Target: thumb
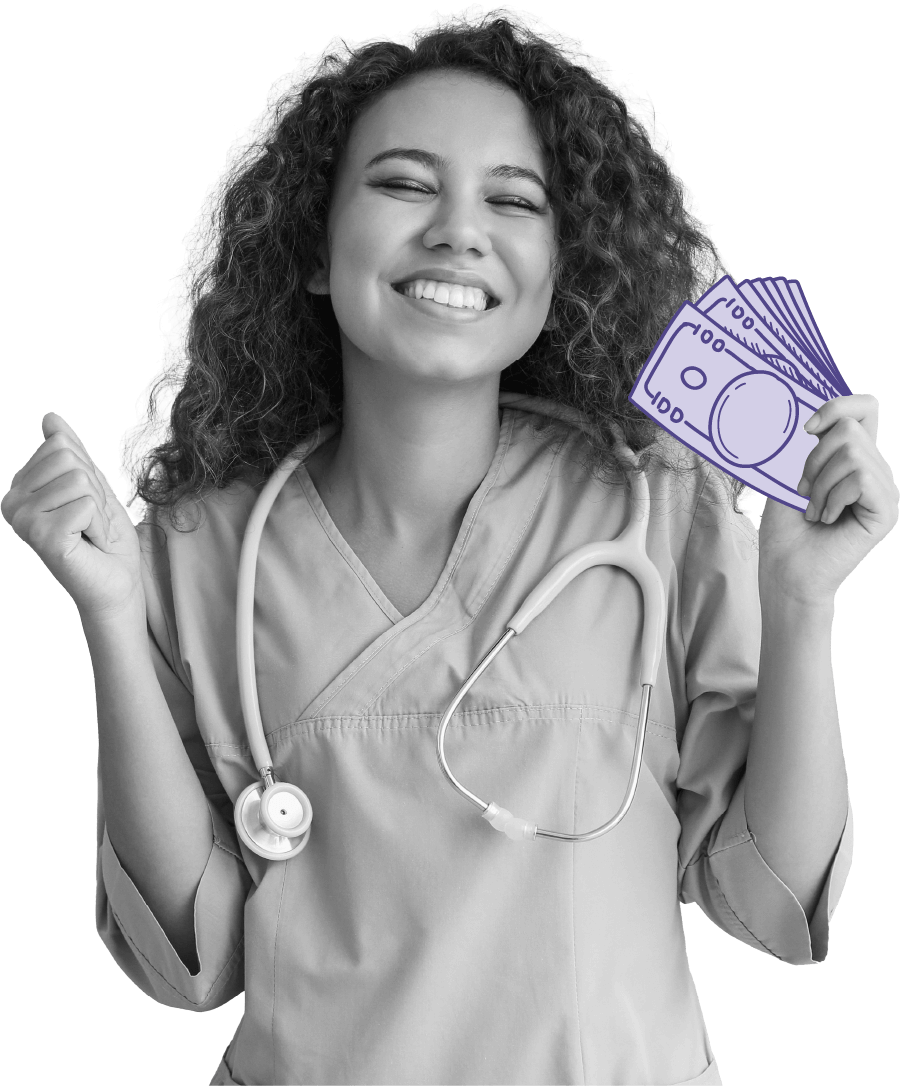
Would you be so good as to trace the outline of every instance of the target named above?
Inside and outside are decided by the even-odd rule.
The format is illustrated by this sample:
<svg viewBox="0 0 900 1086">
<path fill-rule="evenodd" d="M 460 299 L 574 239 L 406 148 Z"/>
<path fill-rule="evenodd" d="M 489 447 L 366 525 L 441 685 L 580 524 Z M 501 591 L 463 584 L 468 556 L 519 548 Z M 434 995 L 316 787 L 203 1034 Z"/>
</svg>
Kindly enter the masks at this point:
<svg viewBox="0 0 900 1086">
<path fill-rule="evenodd" d="M 41 425 L 43 437 L 47 439 L 57 432 L 62 431 L 70 434 L 74 433 L 62 417 L 53 412 L 48 412 L 42 417 Z"/>
</svg>

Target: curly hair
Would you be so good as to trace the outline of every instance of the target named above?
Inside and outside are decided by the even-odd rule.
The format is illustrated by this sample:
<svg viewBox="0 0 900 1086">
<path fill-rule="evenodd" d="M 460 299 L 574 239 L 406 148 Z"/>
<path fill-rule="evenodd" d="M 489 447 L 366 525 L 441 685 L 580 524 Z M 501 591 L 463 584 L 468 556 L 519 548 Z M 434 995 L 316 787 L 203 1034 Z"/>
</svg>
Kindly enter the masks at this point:
<svg viewBox="0 0 900 1086">
<path fill-rule="evenodd" d="M 682 186 L 620 97 L 558 45 L 535 33 L 500 9 L 476 21 L 457 18 L 416 35 L 411 46 L 383 41 L 324 54 L 310 77 L 279 98 L 263 138 L 254 143 L 226 176 L 213 216 L 211 254 L 193 275 L 184 357 L 157 380 L 150 393 L 148 427 L 158 416 L 157 398 L 164 388 L 177 387 L 165 439 L 134 468 L 135 494 L 151 506 L 175 505 L 182 497 L 225 486 L 237 478 L 266 477 L 289 450 L 321 426 L 342 419 L 341 345 L 330 299 L 304 289 L 317 267 L 317 249 L 323 243 L 335 170 L 355 117 L 401 80 L 428 71 L 454 69 L 485 76 L 513 89 L 527 106 L 549 168 L 549 193 L 557 224 L 557 250 L 549 324 L 525 354 L 501 373 L 501 390 L 548 398 L 585 414 L 595 426 L 588 443 L 591 468 L 601 477 L 620 476 L 612 421 L 632 448 L 676 471 L 678 456 L 658 438 L 661 431 L 627 400 L 639 370 L 678 305 L 705 289 L 721 266 L 715 248 L 686 208 Z"/>
</svg>

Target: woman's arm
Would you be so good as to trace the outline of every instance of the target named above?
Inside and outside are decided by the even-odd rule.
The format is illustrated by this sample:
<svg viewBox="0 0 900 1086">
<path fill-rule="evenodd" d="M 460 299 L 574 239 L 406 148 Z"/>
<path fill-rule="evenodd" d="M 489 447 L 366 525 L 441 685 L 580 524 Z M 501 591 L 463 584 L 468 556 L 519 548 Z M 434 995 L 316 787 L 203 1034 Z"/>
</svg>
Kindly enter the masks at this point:
<svg viewBox="0 0 900 1086">
<path fill-rule="evenodd" d="M 81 613 L 94 671 L 99 735 L 99 771 L 107 833 L 118 858 L 189 971 L 198 971 L 193 912 L 195 895 L 213 845 L 211 823 L 206 798 L 162 693 L 150 656 L 143 600 L 118 614 L 100 616 Z"/>
<path fill-rule="evenodd" d="M 808 459 L 799 491 L 810 496 L 810 508 L 805 515 L 769 500 L 761 523 L 759 584 L 762 615 L 762 635 L 757 703 L 746 768 L 745 813 L 761 855 L 797 898 L 809 918 L 817 902 L 846 820 L 848 796 L 831 665 L 831 630 L 836 588 L 867 552 L 889 532 L 897 520 L 898 493 L 889 468 L 875 446 L 877 402 L 869 396 L 849 396 L 830 401 L 811 418 L 806 428 L 820 436 L 819 444 Z"/>
<path fill-rule="evenodd" d="M 848 806 L 847 784 L 831 667 L 832 604 L 808 605 L 771 597 L 762 599 L 762 635 L 759 682 L 745 778 L 745 808 L 748 826 L 756 838 L 757 848 L 770 867 L 793 892 L 810 920 L 846 822 Z"/>
</svg>

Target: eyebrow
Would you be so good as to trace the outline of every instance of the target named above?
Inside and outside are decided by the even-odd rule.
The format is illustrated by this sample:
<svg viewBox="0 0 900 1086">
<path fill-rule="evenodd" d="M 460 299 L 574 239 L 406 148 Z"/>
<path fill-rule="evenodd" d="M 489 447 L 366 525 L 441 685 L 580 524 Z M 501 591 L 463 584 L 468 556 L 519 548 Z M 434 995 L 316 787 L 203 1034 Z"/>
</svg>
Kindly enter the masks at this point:
<svg viewBox="0 0 900 1086">
<path fill-rule="evenodd" d="M 418 148 L 409 148 L 395 147 L 379 153 L 366 164 L 365 169 L 375 166 L 388 159 L 397 158 L 413 162 L 436 171 L 448 168 L 448 161 L 441 155 Z M 501 164 L 493 166 L 486 170 L 486 176 L 508 180 L 517 179 L 530 181 L 539 186 L 549 201 L 549 192 L 544 182 L 536 172 L 528 168 L 511 164 Z"/>
</svg>

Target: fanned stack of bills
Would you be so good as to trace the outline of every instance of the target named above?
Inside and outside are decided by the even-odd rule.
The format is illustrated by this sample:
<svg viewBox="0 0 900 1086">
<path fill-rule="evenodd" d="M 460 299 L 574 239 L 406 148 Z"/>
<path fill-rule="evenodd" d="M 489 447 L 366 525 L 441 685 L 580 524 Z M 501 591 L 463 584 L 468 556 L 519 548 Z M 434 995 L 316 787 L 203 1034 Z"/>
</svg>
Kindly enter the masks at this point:
<svg viewBox="0 0 900 1086">
<path fill-rule="evenodd" d="M 806 459 L 818 441 L 803 428 L 809 417 L 828 400 L 850 394 L 813 317 L 799 282 L 782 278 L 760 278 L 737 283 L 725 275 L 694 304 L 685 302 L 672 318 L 641 371 L 628 399 L 686 446 L 752 488 L 793 508 L 805 510 L 809 500 L 796 492 Z"/>
</svg>

